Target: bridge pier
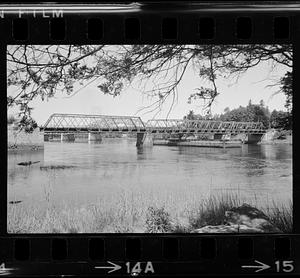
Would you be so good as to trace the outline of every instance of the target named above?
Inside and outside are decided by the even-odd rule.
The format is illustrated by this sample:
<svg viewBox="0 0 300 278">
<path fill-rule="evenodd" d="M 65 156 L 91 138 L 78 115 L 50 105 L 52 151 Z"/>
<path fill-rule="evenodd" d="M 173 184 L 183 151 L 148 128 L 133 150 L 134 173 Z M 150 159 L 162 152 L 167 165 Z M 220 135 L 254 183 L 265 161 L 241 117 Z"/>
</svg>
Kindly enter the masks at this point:
<svg viewBox="0 0 300 278">
<path fill-rule="evenodd" d="M 144 139 L 143 146 L 148 146 L 152 147 L 153 145 L 153 135 L 150 133 L 145 133 L 145 137 Z"/>
<path fill-rule="evenodd" d="M 61 142 L 74 142 L 75 140 L 75 134 L 73 133 L 61 133 Z"/>
<path fill-rule="evenodd" d="M 215 133 L 213 136 L 213 140 L 221 140 L 223 135 L 222 133 Z"/>
<path fill-rule="evenodd" d="M 50 133 L 48 136 L 48 141 L 53 142 L 61 142 L 61 134 L 59 133 Z"/>
<path fill-rule="evenodd" d="M 138 132 L 137 135 L 136 147 L 141 147 L 143 145 L 145 137 L 146 137 L 146 133 L 144 132 Z"/>
<path fill-rule="evenodd" d="M 261 139 L 263 135 L 264 134 L 247 134 L 245 143 L 248 144 L 257 144 L 260 140 L 261 142 Z"/>
<path fill-rule="evenodd" d="M 101 133 L 95 132 L 89 132 L 88 135 L 88 142 L 101 142 L 102 140 Z"/>
<path fill-rule="evenodd" d="M 88 133 L 76 133 L 75 136 L 75 142 L 82 143 L 87 143 L 88 141 Z"/>
<path fill-rule="evenodd" d="M 45 133 L 44 134 L 44 141 L 47 142 L 49 141 L 49 136 L 50 138 L 49 134 Z"/>
</svg>

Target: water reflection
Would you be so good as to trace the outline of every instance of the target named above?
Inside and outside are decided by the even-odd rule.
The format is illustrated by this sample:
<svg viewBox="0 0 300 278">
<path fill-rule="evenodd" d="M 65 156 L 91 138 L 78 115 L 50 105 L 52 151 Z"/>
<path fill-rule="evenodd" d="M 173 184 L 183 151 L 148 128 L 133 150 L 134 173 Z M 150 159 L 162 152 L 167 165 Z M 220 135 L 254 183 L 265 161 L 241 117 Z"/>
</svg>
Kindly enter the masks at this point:
<svg viewBox="0 0 300 278">
<path fill-rule="evenodd" d="M 147 153 L 144 148 L 145 147 L 140 146 L 142 147 L 138 147 L 136 148 L 137 150 L 137 159 L 144 160 L 142 159 L 146 159 L 146 153 Z"/>
</svg>

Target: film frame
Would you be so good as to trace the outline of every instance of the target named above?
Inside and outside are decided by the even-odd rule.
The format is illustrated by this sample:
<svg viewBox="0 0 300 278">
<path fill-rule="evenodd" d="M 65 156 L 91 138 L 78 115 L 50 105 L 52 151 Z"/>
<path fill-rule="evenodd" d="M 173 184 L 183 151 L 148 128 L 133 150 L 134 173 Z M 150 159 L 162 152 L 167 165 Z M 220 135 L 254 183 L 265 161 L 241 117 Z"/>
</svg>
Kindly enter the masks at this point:
<svg viewBox="0 0 300 278">
<path fill-rule="evenodd" d="M 298 179 L 298 167 L 296 163 L 297 144 L 293 144 L 293 234 L 255 234 L 235 235 L 213 234 L 195 235 L 175 234 L 96 234 L 61 234 L 57 235 L 7 234 L 7 187 L 1 187 L 0 250 L 0 274 L 4 276 L 53 275 L 88 275 L 95 276 L 105 275 L 109 276 L 122 275 L 156 275 L 162 276 L 179 275 L 191 276 L 200 275 L 235 275 L 286 274 L 295 275 L 300 273 L 299 206 L 296 201 L 299 196 Z M 191 6 L 180 4 L 170 5 L 150 4 L 141 4 L 112 6 L 101 6 L 97 8 L 63 7 L 56 8 L 52 6 L 38 9 L 34 17 L 30 8 L 24 8 L 24 14 L 15 6 L 0 19 L 1 41 L 0 61 L 3 81 L 6 75 L 6 46 L 10 44 L 133 44 L 164 44 L 168 43 L 177 44 L 242 44 L 265 43 L 292 44 L 294 49 L 293 74 L 297 76 L 299 64 L 300 40 L 300 22 L 299 7 L 288 5 L 256 7 L 249 6 L 203 5 L 197 3 Z M 256 260 L 256 266 L 265 264 L 270 267 L 257 272 L 255 268 L 242 268 L 241 266 L 255 264 Z M 6 93 L 1 100 L 2 119 L 6 119 Z M 63 18 L 50 18 L 52 10 L 63 10 Z M 293 92 L 300 87 L 299 80 L 293 79 Z M 1 145 L 2 158 L 7 156 L 6 144 Z M 296 125 L 292 132 L 296 143 L 299 136 Z M 7 92 L 6 82 L 1 81 L 2 92 Z M 92 31 L 94 25 L 100 26 L 100 34 Z M 203 30 L 199 24 L 200 20 L 210 27 Z M 1 142 L 7 142 L 6 133 L 1 133 Z M 298 100 L 294 92 L 292 104 L 296 107 Z M 108 270 L 117 266 L 123 266 L 110 274 Z M 7 182 L 6 170 L 2 175 L 3 184 Z M 297 118 L 297 109 L 293 110 L 293 123 Z M 6 169 L 6 161 L 2 161 L 2 168 Z M 7 130 L 3 120 L 2 130 Z"/>
</svg>

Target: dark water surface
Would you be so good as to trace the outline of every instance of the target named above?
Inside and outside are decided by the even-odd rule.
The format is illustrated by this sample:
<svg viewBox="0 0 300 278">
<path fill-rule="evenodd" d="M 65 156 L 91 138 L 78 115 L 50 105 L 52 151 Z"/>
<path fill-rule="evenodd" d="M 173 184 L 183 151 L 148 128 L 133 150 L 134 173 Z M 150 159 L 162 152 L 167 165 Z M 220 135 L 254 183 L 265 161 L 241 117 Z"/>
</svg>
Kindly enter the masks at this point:
<svg viewBox="0 0 300 278">
<path fill-rule="evenodd" d="M 80 207 L 100 202 L 105 206 L 114 209 L 119 200 L 127 199 L 126 204 L 134 203 L 141 206 L 158 205 L 165 206 L 174 211 L 185 207 L 211 195 L 233 194 L 248 202 L 255 201 L 257 205 L 263 207 L 269 205 L 274 201 L 285 204 L 292 200 L 292 145 L 245 145 L 241 148 L 233 149 L 220 149 L 191 147 L 145 146 L 138 150 L 135 145 L 135 139 L 117 138 L 115 139 L 105 139 L 99 144 L 77 143 L 65 143 L 45 142 L 45 152 L 32 152 L 8 155 L 8 201 L 22 201 L 23 206 L 30 205 L 42 210 L 50 202 L 58 206 Z M 19 161 L 42 161 L 30 166 L 18 166 Z"/>
</svg>

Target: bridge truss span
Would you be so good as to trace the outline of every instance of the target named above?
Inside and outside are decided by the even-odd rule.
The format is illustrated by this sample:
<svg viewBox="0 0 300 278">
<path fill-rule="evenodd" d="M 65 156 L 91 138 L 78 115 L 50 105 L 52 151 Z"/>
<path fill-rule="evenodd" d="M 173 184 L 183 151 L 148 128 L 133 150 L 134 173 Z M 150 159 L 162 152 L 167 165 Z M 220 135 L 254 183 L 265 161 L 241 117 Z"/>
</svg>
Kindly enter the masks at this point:
<svg viewBox="0 0 300 278">
<path fill-rule="evenodd" d="M 160 119 L 150 120 L 145 124 L 140 117 L 124 116 L 91 115 L 79 114 L 52 114 L 45 124 L 42 130 L 47 133 L 56 132 L 61 133 L 76 132 L 125 132 L 148 133 L 172 133 L 189 134 L 194 133 L 233 134 L 237 134 L 241 133 L 263 135 L 266 131 L 266 129 L 261 122 L 245 122 L 225 121 L 203 120 L 170 119 Z"/>
<path fill-rule="evenodd" d="M 145 132 L 146 128 L 143 122 L 140 117 L 124 116 L 118 116 L 96 115 L 72 114 L 57 114 L 52 114 L 45 124 L 42 130 L 46 132 L 111 132 Z"/>
<path fill-rule="evenodd" d="M 246 122 L 224 121 L 202 120 L 195 120 L 161 119 L 154 120 L 150 120 L 146 123 L 146 127 L 149 132 L 154 133 L 227 133 L 236 134 L 240 133 L 263 134 L 266 132 L 266 129 L 261 122 Z"/>
</svg>

